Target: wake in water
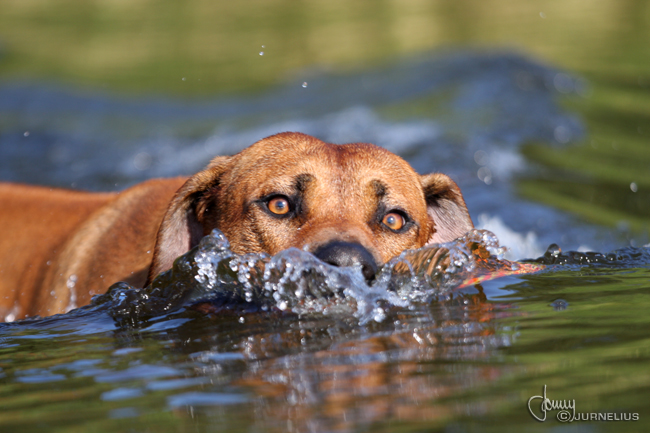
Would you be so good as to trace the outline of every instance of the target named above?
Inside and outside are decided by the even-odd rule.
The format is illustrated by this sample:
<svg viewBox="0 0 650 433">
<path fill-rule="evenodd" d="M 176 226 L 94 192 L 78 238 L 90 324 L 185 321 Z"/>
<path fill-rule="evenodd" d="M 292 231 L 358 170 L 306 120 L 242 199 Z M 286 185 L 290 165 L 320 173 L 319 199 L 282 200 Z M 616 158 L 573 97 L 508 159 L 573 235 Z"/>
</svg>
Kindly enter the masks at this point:
<svg viewBox="0 0 650 433">
<path fill-rule="evenodd" d="M 503 275 L 534 272 L 542 268 L 537 265 L 512 262 L 502 259 L 506 249 L 500 246 L 496 237 L 487 230 L 473 230 L 452 242 L 428 246 L 417 250 L 408 250 L 384 265 L 370 284 L 365 280 L 360 267 L 341 268 L 327 264 L 308 252 L 293 248 L 283 251 L 272 257 L 266 254 L 252 254 L 238 255 L 232 252 L 228 241 L 220 231 L 216 230 L 202 239 L 198 247 L 177 259 L 172 269 L 160 275 L 147 289 L 136 289 L 124 283 L 114 284 L 106 295 L 98 298 L 93 303 L 113 300 L 112 315 L 130 320 L 161 314 L 186 305 L 191 305 L 203 312 L 222 312 L 227 310 L 281 312 L 296 314 L 353 315 L 363 324 L 372 321 L 381 322 L 390 308 L 411 308 L 418 304 L 446 298 L 454 289 Z"/>
</svg>

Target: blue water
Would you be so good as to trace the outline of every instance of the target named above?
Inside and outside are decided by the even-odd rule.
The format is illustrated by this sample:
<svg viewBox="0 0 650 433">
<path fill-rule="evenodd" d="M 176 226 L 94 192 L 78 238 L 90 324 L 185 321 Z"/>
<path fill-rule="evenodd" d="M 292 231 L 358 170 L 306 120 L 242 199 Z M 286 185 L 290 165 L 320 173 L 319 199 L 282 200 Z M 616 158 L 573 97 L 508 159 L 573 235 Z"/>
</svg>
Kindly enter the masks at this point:
<svg viewBox="0 0 650 433">
<path fill-rule="evenodd" d="M 518 176 L 534 174 L 539 168 L 527 162 L 518 151 L 526 143 L 537 142 L 564 147 L 585 138 L 585 127 L 577 115 L 561 108 L 560 97 L 580 98 L 589 82 L 514 54 L 461 52 L 405 60 L 398 65 L 356 74 L 338 75 L 316 74 L 305 76 L 308 88 L 293 82 L 258 96 L 192 102 L 150 97 L 130 99 L 39 84 L 9 83 L 0 84 L 0 116 L 3 128 L 0 138 L 0 179 L 94 190 L 118 190 L 148 178 L 195 173 L 217 154 L 232 154 L 269 135 L 288 130 L 308 133 L 324 140 L 338 143 L 363 141 L 375 143 L 403 156 L 420 172 L 442 171 L 452 176 L 462 187 L 473 221 L 502 237 L 518 234 L 529 239 L 522 248 L 519 242 L 503 242 L 522 251 L 514 251 L 510 258 L 539 256 L 548 244 L 555 242 L 568 249 L 607 251 L 631 243 L 640 246 L 648 240 L 619 230 L 603 230 L 546 207 L 522 200 L 513 190 Z M 396 115 L 413 104 L 431 99 L 427 116 L 412 115 L 402 120 Z"/>
<path fill-rule="evenodd" d="M 542 170 L 524 157 L 520 149 L 530 142 L 569 147 L 589 135 L 582 119 L 562 106 L 563 98 L 581 98 L 590 86 L 585 80 L 512 53 L 455 52 L 405 60 L 398 65 L 350 74 L 312 73 L 256 96 L 196 101 L 143 97 L 135 99 L 28 82 L 0 83 L 0 179 L 103 191 L 121 189 L 147 178 L 195 173 L 215 155 L 231 154 L 268 135 L 292 129 L 332 142 L 370 141 L 403 156 L 420 172 L 443 171 L 458 181 L 476 226 L 490 230 L 509 251 L 498 253 L 508 259 L 533 259 L 550 267 L 533 275 L 511 276 L 460 289 L 457 284 L 440 285 L 436 296 L 415 296 L 401 303 L 389 289 L 373 297 L 355 296 L 354 273 L 345 296 L 330 293 L 311 304 L 273 290 L 264 309 L 242 304 L 246 289 L 237 298 L 219 297 L 199 308 L 196 303 L 212 293 L 195 285 L 210 283 L 209 271 L 185 270 L 171 279 L 161 279 L 150 292 L 119 285 L 92 305 L 61 316 L 5 324 L 0 327 L 0 430 L 5 431 L 318 431 L 544 430 L 564 427 L 572 431 L 637 430 L 647 425 L 648 363 L 649 254 L 646 235 L 594 225 L 547 206 L 522 199 L 516 189 L 518 180 Z M 525 406 L 529 397 L 540 394 L 545 384 L 556 399 L 576 399 L 580 411 L 641 413 L 637 423 L 558 423 L 535 421 Z M 305 265 L 310 259 L 297 255 L 291 263 Z M 241 283 L 241 275 L 225 274 Z"/>
</svg>

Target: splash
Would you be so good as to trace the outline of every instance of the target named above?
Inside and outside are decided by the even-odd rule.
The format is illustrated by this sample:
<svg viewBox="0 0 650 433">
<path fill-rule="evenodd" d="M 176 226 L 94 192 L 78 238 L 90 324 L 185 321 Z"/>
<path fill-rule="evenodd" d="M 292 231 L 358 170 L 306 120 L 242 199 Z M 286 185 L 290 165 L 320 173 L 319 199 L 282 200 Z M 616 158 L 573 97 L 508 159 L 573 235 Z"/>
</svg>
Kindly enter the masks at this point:
<svg viewBox="0 0 650 433">
<path fill-rule="evenodd" d="M 228 241 L 221 231 L 216 230 L 203 238 L 198 247 L 176 260 L 172 269 L 158 276 L 150 287 L 138 290 L 120 282 L 105 295 L 113 302 L 113 316 L 135 319 L 166 312 L 184 305 L 201 305 L 201 311 L 267 311 L 302 315 L 313 314 L 355 316 L 362 325 L 371 321 L 382 322 L 391 308 L 412 308 L 419 304 L 447 298 L 454 289 L 506 274 L 532 272 L 541 268 L 537 265 L 511 262 L 502 259 L 506 249 L 500 246 L 495 235 L 486 230 L 473 230 L 453 242 L 430 245 L 417 250 L 408 250 L 384 265 L 370 284 L 364 277 L 360 267 L 339 268 L 326 263 L 307 252 L 292 247 L 272 257 L 266 254 L 252 254 L 238 255 L 231 251 Z"/>
<path fill-rule="evenodd" d="M 364 277 L 360 267 L 341 268 L 329 265 L 307 252 L 294 248 L 283 251 L 272 257 L 262 254 L 250 254 L 239 256 L 230 251 L 228 242 L 224 235 L 216 230 L 202 241 L 194 260 L 197 266 L 196 279 L 207 292 L 231 290 L 231 300 L 236 298 L 259 305 L 264 309 L 274 308 L 299 314 L 319 313 L 324 314 L 353 314 L 363 323 L 373 320 L 379 322 L 385 318 L 387 308 L 396 307 L 408 308 L 419 302 L 428 302 L 456 287 L 461 286 L 478 267 L 478 260 L 490 258 L 496 263 L 506 250 L 499 246 L 496 237 L 488 231 L 474 230 L 453 242 L 430 246 L 414 251 L 406 251 L 383 266 L 374 281 L 369 284 Z M 229 271 L 236 274 L 237 284 L 232 284 L 236 278 Z M 510 270 L 514 266 L 508 262 Z"/>
<path fill-rule="evenodd" d="M 534 262 L 546 265 L 573 265 L 597 267 L 617 268 L 624 267 L 646 267 L 650 261 L 650 244 L 641 248 L 629 247 L 618 249 L 608 253 L 571 251 L 565 252 L 556 244 L 551 244 L 543 255 L 533 260 L 526 260 L 526 262 Z"/>
</svg>

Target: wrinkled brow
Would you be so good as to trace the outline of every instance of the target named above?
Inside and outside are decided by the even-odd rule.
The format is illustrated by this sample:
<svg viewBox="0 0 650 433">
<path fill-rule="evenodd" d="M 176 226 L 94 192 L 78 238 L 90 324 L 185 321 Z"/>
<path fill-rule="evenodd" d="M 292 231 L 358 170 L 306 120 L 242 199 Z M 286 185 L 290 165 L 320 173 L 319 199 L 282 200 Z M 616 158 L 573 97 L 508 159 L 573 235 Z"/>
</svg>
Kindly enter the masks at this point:
<svg viewBox="0 0 650 433">
<path fill-rule="evenodd" d="M 314 180 L 314 176 L 309 174 L 298 174 L 294 179 L 294 183 L 293 183 L 295 190 L 301 193 L 302 193 L 306 190 L 307 186 L 310 182 Z"/>
<path fill-rule="evenodd" d="M 259 186 L 261 188 L 257 191 L 263 196 L 275 193 L 290 195 L 297 193 L 301 194 L 306 190 L 307 186 L 314 178 L 311 174 L 300 174 L 293 177 L 288 177 L 288 176 L 276 178 L 271 181 Z"/>
<path fill-rule="evenodd" d="M 380 200 L 386 196 L 388 192 L 388 188 L 382 181 L 378 180 L 373 180 L 372 182 L 371 180 L 371 185 L 374 191 L 376 197 Z"/>
</svg>

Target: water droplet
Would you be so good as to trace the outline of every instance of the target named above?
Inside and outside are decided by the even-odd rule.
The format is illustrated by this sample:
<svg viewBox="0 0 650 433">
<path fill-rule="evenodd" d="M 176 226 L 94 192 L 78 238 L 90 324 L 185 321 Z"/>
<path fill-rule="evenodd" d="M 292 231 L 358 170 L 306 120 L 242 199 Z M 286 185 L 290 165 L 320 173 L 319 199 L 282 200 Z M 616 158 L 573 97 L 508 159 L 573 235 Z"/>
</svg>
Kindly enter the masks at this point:
<svg viewBox="0 0 650 433">
<path fill-rule="evenodd" d="M 302 85 L 303 88 L 307 88 L 308 84 L 307 82 L 303 82 Z"/>
<path fill-rule="evenodd" d="M 30 133 L 29 131 L 25 131 L 24 134 L 25 137 L 27 137 L 31 134 Z"/>
<path fill-rule="evenodd" d="M 571 140 L 572 136 L 572 132 L 571 131 L 568 127 L 561 125 L 557 126 L 554 130 L 554 137 L 557 142 L 563 144 L 567 143 Z"/>
<path fill-rule="evenodd" d="M 479 150 L 475 152 L 474 157 L 475 162 L 479 165 L 484 166 L 488 164 L 489 160 L 488 154 L 484 151 L 483 150 Z"/>
<path fill-rule="evenodd" d="M 546 14 L 544 12 L 540 12 L 539 15 L 541 18 L 546 18 Z"/>
<path fill-rule="evenodd" d="M 550 256 L 557 257 L 561 254 L 561 249 L 557 244 L 553 243 L 554 244 L 549 245 L 545 254 L 546 257 L 546 255 Z"/>
<path fill-rule="evenodd" d="M 245 323 L 245 319 L 242 315 L 242 317 L 240 317 L 238 321 L 240 322 L 238 323 L 243 323 L 241 324 Z"/>
<path fill-rule="evenodd" d="M 264 54 L 263 50 L 262 52 L 261 50 L 259 53 L 260 56 L 263 56 Z"/>
<path fill-rule="evenodd" d="M 636 193 L 638 191 L 638 187 L 636 183 L 634 182 L 633 181 L 630 185 L 630 187 L 631 191 Z"/>
<path fill-rule="evenodd" d="M 477 172 L 477 177 L 487 185 L 490 185 L 492 182 L 492 175 L 491 170 L 487 167 L 481 167 Z"/>
<path fill-rule="evenodd" d="M 146 170 L 151 167 L 153 161 L 153 157 L 149 153 L 145 152 L 141 152 L 134 156 L 133 161 L 133 166 L 138 170 L 142 171 Z"/>
<path fill-rule="evenodd" d="M 567 309 L 569 304 L 568 302 L 562 299 L 557 299 L 550 304 L 550 306 L 552 306 L 554 310 L 558 311 L 562 311 Z"/>
<path fill-rule="evenodd" d="M 373 314 L 374 312 L 373 318 L 376 322 L 380 323 L 381 322 L 385 319 L 386 315 L 386 314 L 383 308 L 378 307 L 374 309 Z"/>
<path fill-rule="evenodd" d="M 182 81 L 186 81 L 186 77 L 182 77 Z"/>
<path fill-rule="evenodd" d="M 555 88 L 561 93 L 569 93 L 574 90 L 574 86 L 573 79 L 568 75 L 564 73 L 558 73 L 554 76 L 553 83 Z"/>
</svg>

